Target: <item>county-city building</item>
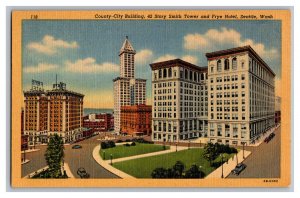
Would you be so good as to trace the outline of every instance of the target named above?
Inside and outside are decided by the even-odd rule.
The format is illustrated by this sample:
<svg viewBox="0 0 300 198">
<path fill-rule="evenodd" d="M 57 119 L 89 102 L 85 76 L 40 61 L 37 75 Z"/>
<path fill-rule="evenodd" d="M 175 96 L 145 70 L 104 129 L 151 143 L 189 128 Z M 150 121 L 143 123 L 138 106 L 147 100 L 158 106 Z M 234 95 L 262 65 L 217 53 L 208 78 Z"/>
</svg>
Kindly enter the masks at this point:
<svg viewBox="0 0 300 198">
<path fill-rule="evenodd" d="M 153 103 L 152 108 L 152 139 L 155 141 L 175 141 L 205 136 L 206 134 L 208 122 L 207 121 L 208 112 L 207 67 L 200 67 L 182 60 L 180 59 L 176 59 L 167 61 L 150 64 L 152 71 L 152 99 Z"/>
<path fill-rule="evenodd" d="M 205 137 L 207 141 L 233 145 L 250 144 L 254 142 L 263 132 L 274 126 L 275 106 L 274 94 L 275 90 L 274 83 L 275 74 L 259 55 L 249 46 L 229 49 L 207 53 L 208 67 L 200 67 L 179 59 L 150 64 L 152 71 L 152 98 L 153 102 L 152 115 L 152 139 L 155 141 L 177 141 L 200 137 Z"/>
</svg>

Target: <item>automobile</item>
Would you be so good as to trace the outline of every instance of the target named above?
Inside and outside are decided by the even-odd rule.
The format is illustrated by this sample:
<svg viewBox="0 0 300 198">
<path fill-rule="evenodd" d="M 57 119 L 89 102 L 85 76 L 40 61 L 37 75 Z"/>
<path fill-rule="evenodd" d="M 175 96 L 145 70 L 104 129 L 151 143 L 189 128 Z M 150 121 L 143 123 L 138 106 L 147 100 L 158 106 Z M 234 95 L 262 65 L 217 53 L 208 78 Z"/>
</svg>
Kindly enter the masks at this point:
<svg viewBox="0 0 300 198">
<path fill-rule="evenodd" d="M 83 147 L 80 145 L 74 145 L 73 144 L 72 149 L 81 149 Z"/>
<path fill-rule="evenodd" d="M 265 138 L 264 142 L 268 143 L 271 139 L 270 136 L 269 136 Z"/>
<path fill-rule="evenodd" d="M 246 168 L 246 165 L 242 163 L 239 163 L 231 172 L 233 173 L 231 174 L 238 175 Z"/>
<path fill-rule="evenodd" d="M 83 167 L 80 167 L 77 171 L 77 175 L 81 176 L 79 177 L 82 178 L 89 178 L 90 176 Z"/>
</svg>

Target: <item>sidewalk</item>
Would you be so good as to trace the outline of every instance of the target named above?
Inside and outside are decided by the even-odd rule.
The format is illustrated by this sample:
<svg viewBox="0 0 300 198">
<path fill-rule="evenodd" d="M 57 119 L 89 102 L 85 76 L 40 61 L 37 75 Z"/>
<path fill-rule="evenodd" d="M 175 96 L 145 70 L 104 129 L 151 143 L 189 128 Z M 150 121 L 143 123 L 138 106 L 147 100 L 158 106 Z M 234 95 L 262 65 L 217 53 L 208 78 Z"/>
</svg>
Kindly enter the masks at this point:
<svg viewBox="0 0 300 198">
<path fill-rule="evenodd" d="M 116 175 L 120 177 L 121 178 L 134 178 L 134 177 L 123 172 L 115 168 L 108 163 L 110 162 L 106 162 L 101 158 L 99 153 L 100 149 L 100 145 L 99 145 L 95 147 L 93 151 L 93 157 L 97 163 L 107 170 Z"/>
<path fill-rule="evenodd" d="M 114 158 L 113 163 L 115 162 L 118 162 L 130 160 L 134 159 L 147 157 L 159 155 L 175 152 L 176 152 L 176 146 L 170 146 L 170 149 L 156 152 L 149 153 L 138 155 L 121 158 L 115 159 Z M 189 149 L 186 147 L 181 147 L 177 146 L 177 151 L 185 150 Z M 110 162 L 110 160 L 105 160 L 105 162 L 108 161 Z"/>
<path fill-rule="evenodd" d="M 27 149 L 29 150 L 25 150 L 25 154 L 26 153 L 29 153 L 39 151 L 41 149 Z M 23 155 L 24 151 L 21 151 L 21 155 L 22 153 Z"/>
<path fill-rule="evenodd" d="M 29 159 L 25 159 L 25 161 L 22 161 L 21 164 L 22 165 L 27 163 L 31 161 Z"/>
<path fill-rule="evenodd" d="M 269 136 L 272 132 L 276 131 L 278 127 L 279 129 L 280 126 L 281 125 L 278 126 L 270 129 L 264 134 L 266 135 L 262 135 L 259 140 L 256 140 L 258 141 L 254 144 L 246 145 L 249 146 L 254 146 L 255 147 L 260 145 L 260 144 L 264 142 L 265 138 Z"/>
<path fill-rule="evenodd" d="M 65 170 L 68 177 L 69 178 L 75 178 L 70 169 L 68 163 L 64 163 L 64 170 Z"/>
<path fill-rule="evenodd" d="M 228 161 L 228 165 L 226 162 L 223 164 L 223 175 L 225 179 L 231 172 L 235 167 L 237 165 L 237 161 L 238 158 L 238 163 L 240 163 L 246 159 L 251 153 L 250 151 L 246 151 L 245 149 L 244 153 L 245 159 L 243 159 L 243 151 L 241 150 L 242 151 L 238 152 L 237 158 L 236 160 L 236 155 L 234 155 L 234 157 L 229 159 Z M 222 172 L 222 164 L 221 166 L 211 173 L 206 177 L 204 178 L 221 178 Z"/>
</svg>

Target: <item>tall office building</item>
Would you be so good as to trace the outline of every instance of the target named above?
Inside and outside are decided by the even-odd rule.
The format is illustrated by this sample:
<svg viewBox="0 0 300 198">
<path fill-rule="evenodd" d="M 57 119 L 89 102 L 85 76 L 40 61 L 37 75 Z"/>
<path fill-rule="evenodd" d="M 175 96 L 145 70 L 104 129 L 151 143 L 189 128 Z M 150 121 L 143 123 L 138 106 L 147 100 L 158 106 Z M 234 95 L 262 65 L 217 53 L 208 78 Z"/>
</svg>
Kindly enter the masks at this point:
<svg viewBox="0 0 300 198">
<path fill-rule="evenodd" d="M 208 62 L 208 67 L 200 67 L 186 62 L 179 59 L 150 64 L 152 71 L 152 97 L 153 101 L 152 116 L 152 137 L 154 141 L 176 141 L 199 137 L 207 137 L 207 141 L 235 145 L 250 144 L 265 131 L 274 126 L 275 107 L 274 92 L 274 80 L 275 74 L 257 53 L 249 46 L 241 47 L 208 53 L 206 55 Z"/>
<path fill-rule="evenodd" d="M 207 104 L 208 100 L 207 81 L 207 67 L 200 67 L 184 61 L 180 59 L 175 59 L 167 61 L 150 64 L 152 71 L 152 99 L 153 103 L 152 110 L 152 139 L 155 141 L 177 141 L 192 138 L 206 136 L 207 126 Z"/>
<path fill-rule="evenodd" d="M 275 98 L 274 100 L 275 85 L 274 80 L 275 74 L 259 55 L 249 46 L 241 47 L 208 53 L 206 55 L 208 62 L 208 84 L 209 92 L 208 115 L 208 137 L 211 142 L 217 142 L 227 144 L 240 145 L 244 143 L 249 144 L 265 131 L 274 126 Z"/>
<path fill-rule="evenodd" d="M 28 141 L 29 146 L 33 146 L 40 143 L 47 143 L 50 136 L 57 134 L 62 137 L 64 142 L 71 142 L 77 140 L 82 137 L 82 127 L 83 105 L 83 95 L 66 89 L 66 84 L 61 82 L 53 85 L 53 89 L 48 91 L 44 91 L 42 82 L 32 80 L 32 88 L 28 91 L 24 91 L 25 102 L 24 119 L 24 134 L 29 136 Z"/>
<path fill-rule="evenodd" d="M 135 72 L 134 57 L 136 52 L 129 41 L 127 36 L 120 50 L 119 56 L 120 58 L 120 77 L 113 79 L 114 85 L 114 128 L 117 133 L 121 132 L 121 107 L 131 105 L 146 104 L 146 80 L 144 79 L 135 78 L 134 70 Z"/>
</svg>

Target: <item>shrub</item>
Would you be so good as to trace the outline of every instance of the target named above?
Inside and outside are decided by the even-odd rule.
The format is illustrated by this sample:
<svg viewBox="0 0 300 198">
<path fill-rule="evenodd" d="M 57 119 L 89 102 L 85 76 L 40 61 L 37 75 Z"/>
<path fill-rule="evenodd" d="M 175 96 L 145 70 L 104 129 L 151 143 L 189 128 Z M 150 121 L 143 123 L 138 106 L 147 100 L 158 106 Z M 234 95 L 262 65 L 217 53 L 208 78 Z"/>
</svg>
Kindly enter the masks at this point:
<svg viewBox="0 0 300 198">
<path fill-rule="evenodd" d="M 116 141 L 118 142 L 116 143 L 122 143 L 124 141 L 120 139 Z"/>
<path fill-rule="evenodd" d="M 130 145 L 131 144 L 128 143 L 124 144 L 124 146 L 129 147 Z"/>
<path fill-rule="evenodd" d="M 136 146 L 136 144 L 137 143 L 133 142 L 132 141 L 131 146 Z"/>
<path fill-rule="evenodd" d="M 104 149 L 111 148 L 115 147 L 115 142 L 111 141 L 106 141 L 108 142 L 101 142 L 101 149 Z"/>
</svg>

